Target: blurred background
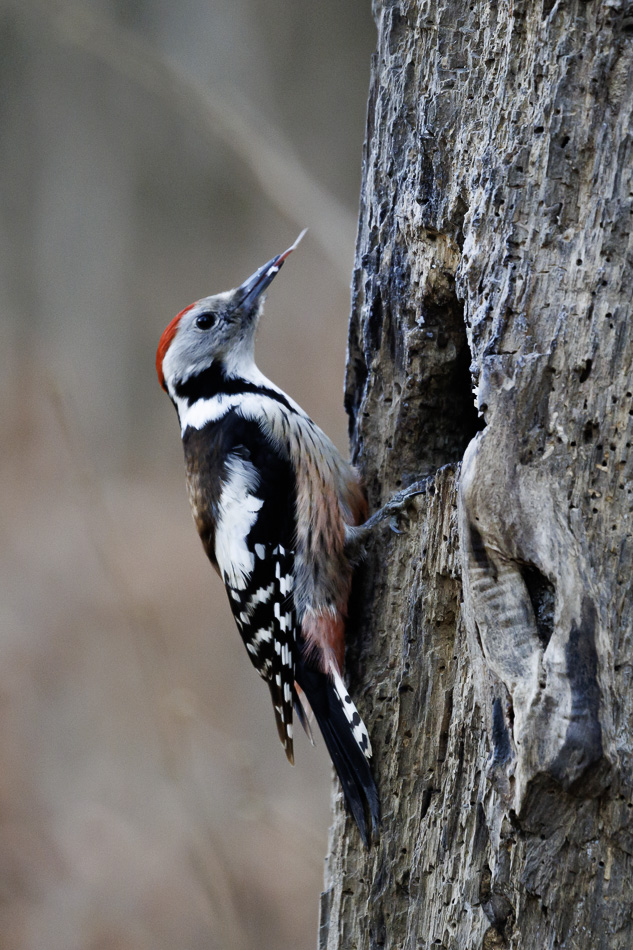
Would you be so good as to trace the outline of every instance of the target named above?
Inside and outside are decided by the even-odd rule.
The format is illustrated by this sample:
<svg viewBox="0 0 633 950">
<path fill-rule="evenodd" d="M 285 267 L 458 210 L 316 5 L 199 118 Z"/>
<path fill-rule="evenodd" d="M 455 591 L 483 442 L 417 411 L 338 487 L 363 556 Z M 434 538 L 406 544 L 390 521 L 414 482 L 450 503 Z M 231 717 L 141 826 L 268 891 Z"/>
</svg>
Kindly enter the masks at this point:
<svg viewBox="0 0 633 950">
<path fill-rule="evenodd" d="M 249 664 L 217 578 L 205 559 L 189 514 L 176 414 L 156 381 L 154 358 L 159 336 L 174 314 L 196 298 L 235 286 L 308 227 L 309 233 L 271 288 L 258 339 L 260 369 L 295 397 L 346 453 L 342 387 L 369 66 L 375 37 L 370 4 L 318 0 L 0 0 L 0 399 L 0 532 L 0 950 L 177 950 L 314 948 L 332 787 L 328 756 L 299 736 L 296 768 L 288 766 L 276 735 L 268 692 Z"/>
</svg>

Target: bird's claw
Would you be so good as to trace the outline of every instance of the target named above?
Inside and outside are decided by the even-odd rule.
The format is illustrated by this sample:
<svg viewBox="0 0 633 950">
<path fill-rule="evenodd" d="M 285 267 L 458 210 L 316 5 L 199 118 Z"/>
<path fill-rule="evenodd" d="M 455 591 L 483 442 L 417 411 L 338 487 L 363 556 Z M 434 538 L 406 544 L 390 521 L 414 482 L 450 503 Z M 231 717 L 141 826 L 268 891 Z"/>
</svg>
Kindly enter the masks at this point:
<svg viewBox="0 0 633 950">
<path fill-rule="evenodd" d="M 390 529 L 397 534 L 404 533 L 398 526 L 398 518 L 403 517 L 408 519 L 407 508 L 415 497 L 426 492 L 432 479 L 424 479 L 416 482 L 397 493 L 381 508 L 368 518 L 364 525 L 355 530 L 355 543 L 357 547 L 361 535 L 366 536 L 368 532 L 384 521 L 388 521 Z"/>
</svg>

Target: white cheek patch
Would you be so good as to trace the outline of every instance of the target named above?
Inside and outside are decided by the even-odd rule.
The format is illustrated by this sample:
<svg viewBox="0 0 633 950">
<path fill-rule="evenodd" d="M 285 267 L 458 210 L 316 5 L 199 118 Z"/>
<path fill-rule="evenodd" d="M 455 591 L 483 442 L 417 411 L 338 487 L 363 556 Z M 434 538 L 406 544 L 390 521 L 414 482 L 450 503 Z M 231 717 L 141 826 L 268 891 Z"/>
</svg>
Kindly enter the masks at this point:
<svg viewBox="0 0 633 950">
<path fill-rule="evenodd" d="M 258 480 L 256 471 L 253 465 L 237 457 L 231 457 L 227 462 L 226 468 L 227 476 L 222 488 L 218 507 L 219 513 L 217 521 L 215 540 L 215 555 L 225 583 L 238 590 L 243 590 L 247 585 L 248 579 L 254 568 L 254 555 L 247 547 L 247 538 L 256 520 L 263 503 L 255 494 Z"/>
</svg>

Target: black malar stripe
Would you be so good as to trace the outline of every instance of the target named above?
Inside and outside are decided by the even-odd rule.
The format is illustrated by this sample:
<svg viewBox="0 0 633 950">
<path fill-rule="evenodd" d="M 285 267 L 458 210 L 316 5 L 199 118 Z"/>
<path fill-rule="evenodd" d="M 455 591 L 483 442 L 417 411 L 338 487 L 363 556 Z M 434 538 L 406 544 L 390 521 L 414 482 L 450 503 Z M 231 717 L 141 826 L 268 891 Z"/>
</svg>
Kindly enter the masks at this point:
<svg viewBox="0 0 633 950">
<path fill-rule="evenodd" d="M 222 366 L 215 363 L 208 368 L 184 381 L 178 381 L 175 385 L 175 392 L 178 397 L 187 400 L 188 406 L 201 399 L 210 399 L 219 395 L 234 395 L 252 393 L 269 397 L 280 403 L 291 412 L 296 413 L 296 409 L 292 406 L 284 395 L 270 388 L 261 386 L 239 377 L 227 377 Z"/>
</svg>

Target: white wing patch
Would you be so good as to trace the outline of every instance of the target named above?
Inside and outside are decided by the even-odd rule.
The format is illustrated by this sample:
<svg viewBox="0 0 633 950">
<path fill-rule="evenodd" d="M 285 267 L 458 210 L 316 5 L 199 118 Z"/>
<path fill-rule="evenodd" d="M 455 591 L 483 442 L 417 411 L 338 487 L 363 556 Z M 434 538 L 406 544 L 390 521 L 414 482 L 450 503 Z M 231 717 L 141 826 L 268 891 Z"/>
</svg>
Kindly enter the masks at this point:
<svg viewBox="0 0 633 950">
<path fill-rule="evenodd" d="M 189 406 L 187 399 L 173 395 L 178 413 L 183 437 L 188 427 L 200 430 L 209 423 L 219 421 L 231 410 L 237 410 L 243 418 L 256 421 L 264 420 L 270 422 L 274 429 L 288 414 L 288 410 L 274 397 L 261 393 L 239 393 L 230 395 L 219 394 L 208 399 L 198 399 Z M 289 397 L 263 377 L 267 387 L 283 396 L 299 416 L 307 418 L 305 412 Z"/>
<path fill-rule="evenodd" d="M 247 538 L 264 501 L 255 496 L 258 481 L 257 472 L 253 465 L 234 455 L 228 459 L 226 466 L 227 478 L 223 485 L 218 506 L 218 515 L 215 539 L 215 555 L 225 583 L 238 590 L 246 588 L 249 576 L 253 571 L 255 559 L 253 553 L 248 549 Z"/>
<path fill-rule="evenodd" d="M 331 670 L 335 691 L 340 702 L 346 717 L 352 729 L 353 734 L 356 741 L 366 758 L 370 758 L 372 754 L 372 750 L 367 729 L 358 712 L 341 677 L 336 670 Z"/>
<path fill-rule="evenodd" d="M 181 431 L 183 435 L 188 427 L 199 430 L 203 428 L 207 423 L 218 421 L 230 410 L 237 407 L 242 399 L 240 395 L 229 396 L 221 394 L 208 399 L 198 399 L 189 406 L 187 399 L 174 396 L 181 426 Z"/>
</svg>

